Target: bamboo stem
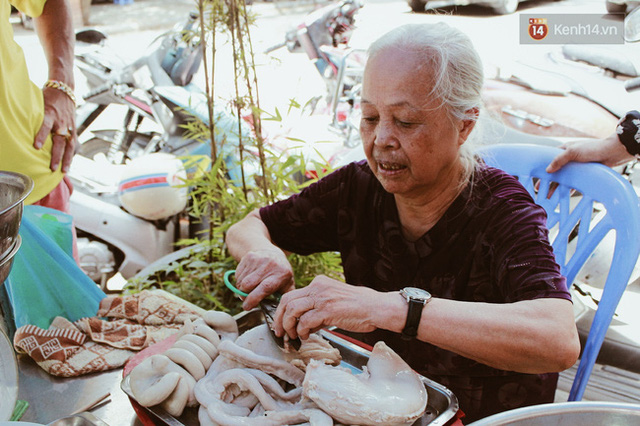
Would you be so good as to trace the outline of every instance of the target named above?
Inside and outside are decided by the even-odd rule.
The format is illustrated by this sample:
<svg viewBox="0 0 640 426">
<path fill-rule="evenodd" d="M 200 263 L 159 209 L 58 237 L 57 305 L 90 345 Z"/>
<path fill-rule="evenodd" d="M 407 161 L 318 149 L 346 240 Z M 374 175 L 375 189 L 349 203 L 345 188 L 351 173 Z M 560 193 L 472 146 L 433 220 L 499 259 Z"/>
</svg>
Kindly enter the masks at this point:
<svg viewBox="0 0 640 426">
<path fill-rule="evenodd" d="M 91 409 L 104 402 L 107 402 L 109 397 L 110 397 L 110 393 L 107 393 L 87 404 L 78 409 L 71 413 L 71 415 L 75 415 L 81 413 L 81 412 L 90 411 Z"/>
</svg>

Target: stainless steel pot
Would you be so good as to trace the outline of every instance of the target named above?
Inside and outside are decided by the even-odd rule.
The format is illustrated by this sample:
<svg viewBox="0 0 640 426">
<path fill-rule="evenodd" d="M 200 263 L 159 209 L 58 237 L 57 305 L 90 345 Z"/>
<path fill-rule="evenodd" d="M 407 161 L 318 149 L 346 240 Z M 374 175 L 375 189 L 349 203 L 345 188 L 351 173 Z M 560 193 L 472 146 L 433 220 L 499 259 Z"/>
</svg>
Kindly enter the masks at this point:
<svg viewBox="0 0 640 426">
<path fill-rule="evenodd" d="M 15 239 L 13 247 L 8 251 L 4 258 L 0 258 L 0 285 L 1 287 L 8 276 L 12 266 L 14 257 L 21 245 L 21 239 L 18 234 Z"/>
<path fill-rule="evenodd" d="M 544 404 L 524 407 L 493 415 L 470 424 L 467 426 L 530 426 L 573 425 L 599 425 L 634 426 L 640 424 L 640 404 L 593 401 L 581 401 L 579 402 L 571 402 Z"/>
<path fill-rule="evenodd" d="M 0 261 L 6 258 L 13 249 L 17 238 L 22 216 L 24 201 L 33 188 L 33 183 L 32 179 L 25 175 L 19 173 L 4 171 L 0 171 Z"/>
</svg>

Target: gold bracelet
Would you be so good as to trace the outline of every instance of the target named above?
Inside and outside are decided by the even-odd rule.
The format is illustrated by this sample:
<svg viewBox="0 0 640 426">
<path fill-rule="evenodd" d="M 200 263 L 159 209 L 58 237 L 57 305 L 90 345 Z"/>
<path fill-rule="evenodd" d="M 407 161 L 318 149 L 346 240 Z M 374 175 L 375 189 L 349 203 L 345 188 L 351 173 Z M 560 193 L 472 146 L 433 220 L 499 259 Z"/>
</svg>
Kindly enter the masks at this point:
<svg viewBox="0 0 640 426">
<path fill-rule="evenodd" d="M 47 80 L 44 85 L 45 88 L 50 87 L 61 91 L 67 95 L 71 99 L 75 107 L 76 103 L 76 98 L 73 90 L 65 83 L 61 81 L 55 80 Z"/>
</svg>

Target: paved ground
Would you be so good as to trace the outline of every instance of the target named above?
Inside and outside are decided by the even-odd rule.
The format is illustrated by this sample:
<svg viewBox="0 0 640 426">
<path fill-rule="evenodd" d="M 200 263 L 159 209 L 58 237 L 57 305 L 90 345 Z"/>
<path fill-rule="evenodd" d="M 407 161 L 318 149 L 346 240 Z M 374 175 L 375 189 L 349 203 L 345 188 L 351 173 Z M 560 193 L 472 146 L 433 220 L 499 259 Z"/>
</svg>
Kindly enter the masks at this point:
<svg viewBox="0 0 640 426">
<path fill-rule="evenodd" d="M 105 2 L 95 3 L 91 5 L 89 16 L 89 22 L 87 26 L 99 28 L 111 34 L 122 32 L 132 32 L 170 27 L 175 23 L 183 19 L 189 11 L 196 9 L 196 2 L 192 0 L 134 0 L 131 4 L 123 5 Z"/>
<path fill-rule="evenodd" d="M 132 4 L 122 5 L 103 1 L 91 4 L 89 21 L 86 26 L 95 27 L 113 34 L 121 32 L 130 32 L 159 29 L 171 27 L 177 22 L 181 21 L 190 10 L 197 10 L 197 0 L 133 0 Z M 322 0 L 280 0 L 275 3 L 271 2 L 256 1 L 251 7 L 262 19 L 281 14 L 294 13 L 311 10 L 314 4 L 327 3 Z"/>
</svg>

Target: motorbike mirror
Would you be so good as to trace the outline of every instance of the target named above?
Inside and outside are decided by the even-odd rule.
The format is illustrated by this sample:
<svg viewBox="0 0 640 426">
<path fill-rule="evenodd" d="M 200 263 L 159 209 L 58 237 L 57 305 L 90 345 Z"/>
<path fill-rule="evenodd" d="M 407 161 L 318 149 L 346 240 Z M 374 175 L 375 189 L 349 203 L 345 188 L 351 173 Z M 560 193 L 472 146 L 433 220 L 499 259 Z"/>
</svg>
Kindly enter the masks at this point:
<svg viewBox="0 0 640 426">
<path fill-rule="evenodd" d="M 640 7 L 637 7 L 625 17 L 624 24 L 624 37 L 625 41 L 630 42 L 636 42 L 640 41 Z"/>
</svg>

